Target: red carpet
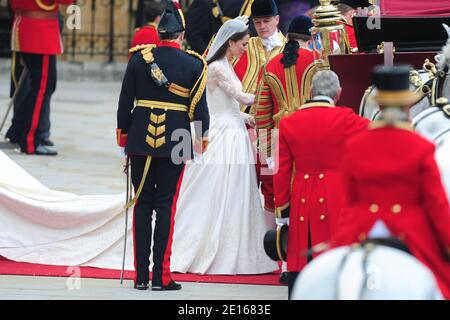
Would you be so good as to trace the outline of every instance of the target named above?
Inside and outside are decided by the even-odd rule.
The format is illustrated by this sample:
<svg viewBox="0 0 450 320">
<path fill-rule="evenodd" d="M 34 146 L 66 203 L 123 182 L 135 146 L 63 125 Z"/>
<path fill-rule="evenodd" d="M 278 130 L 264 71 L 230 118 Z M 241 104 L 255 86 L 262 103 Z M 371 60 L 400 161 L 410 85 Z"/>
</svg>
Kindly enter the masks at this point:
<svg viewBox="0 0 450 320">
<path fill-rule="evenodd" d="M 279 285 L 278 280 L 279 274 L 276 273 L 260 275 L 241 275 L 233 276 L 211 275 L 181 274 L 173 272 L 172 276 L 175 281 L 186 282 L 240 284 L 263 285 Z M 61 277 L 68 277 L 73 275 L 79 271 L 74 271 L 73 267 L 61 266 L 43 265 L 10 261 L 0 256 L 0 275 L 40 276 Z M 120 270 L 106 269 L 87 267 L 80 267 L 80 278 L 87 278 L 110 279 L 120 279 Z M 125 271 L 125 279 L 130 280 L 134 278 L 134 271 Z"/>
</svg>

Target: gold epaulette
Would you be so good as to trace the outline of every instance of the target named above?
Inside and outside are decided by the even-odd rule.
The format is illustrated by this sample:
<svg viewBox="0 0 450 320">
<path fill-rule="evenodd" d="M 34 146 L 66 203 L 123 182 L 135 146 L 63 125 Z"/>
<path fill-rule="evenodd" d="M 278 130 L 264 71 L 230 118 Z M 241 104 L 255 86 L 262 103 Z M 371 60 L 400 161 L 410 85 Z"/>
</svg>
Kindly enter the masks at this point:
<svg viewBox="0 0 450 320">
<path fill-rule="evenodd" d="M 57 6 L 57 4 L 56 3 L 48 4 L 48 5 L 42 2 L 42 0 L 35 0 L 35 2 L 38 6 L 41 9 L 45 11 L 53 11 Z"/>
<path fill-rule="evenodd" d="M 203 94 L 206 87 L 207 75 L 207 63 L 204 57 L 195 52 L 191 50 L 187 50 L 186 53 L 197 58 L 198 59 L 202 62 L 203 66 L 202 74 L 196 82 L 193 88 L 192 88 L 190 96 L 191 96 L 191 103 L 189 109 L 189 117 L 191 121 L 193 121 L 195 109 Z"/>
<path fill-rule="evenodd" d="M 144 49 L 152 47 L 152 48 L 156 46 L 157 45 L 151 44 L 140 44 L 142 45 L 138 45 L 130 49 L 129 50 L 130 53 L 134 53 L 138 51 L 140 51 Z"/>
<path fill-rule="evenodd" d="M 141 53 L 143 58 L 147 64 L 149 64 L 153 63 L 154 59 L 152 51 L 156 46 L 157 45 L 152 44 L 151 45 L 147 45 L 147 47 L 142 50 Z"/>
</svg>

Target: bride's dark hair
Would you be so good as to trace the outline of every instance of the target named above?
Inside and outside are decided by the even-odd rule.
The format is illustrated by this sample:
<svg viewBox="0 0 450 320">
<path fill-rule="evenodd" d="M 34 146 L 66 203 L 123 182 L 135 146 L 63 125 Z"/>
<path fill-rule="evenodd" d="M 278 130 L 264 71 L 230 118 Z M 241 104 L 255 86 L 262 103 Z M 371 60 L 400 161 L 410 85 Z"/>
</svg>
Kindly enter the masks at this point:
<svg viewBox="0 0 450 320">
<path fill-rule="evenodd" d="M 217 51 L 211 58 L 207 60 L 207 63 L 210 64 L 215 61 L 220 59 L 225 56 L 227 50 L 229 45 L 228 44 L 229 41 L 238 41 L 244 38 L 249 32 L 250 31 L 246 30 L 245 31 L 233 34 Z"/>
</svg>

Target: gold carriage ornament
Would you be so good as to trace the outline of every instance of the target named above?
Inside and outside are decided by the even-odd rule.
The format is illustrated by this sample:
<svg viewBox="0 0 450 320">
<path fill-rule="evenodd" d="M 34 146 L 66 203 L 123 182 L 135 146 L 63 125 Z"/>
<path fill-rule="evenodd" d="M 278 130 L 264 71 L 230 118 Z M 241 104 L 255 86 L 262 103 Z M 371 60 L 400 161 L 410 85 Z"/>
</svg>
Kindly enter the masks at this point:
<svg viewBox="0 0 450 320">
<path fill-rule="evenodd" d="M 314 58 L 314 62 L 305 70 L 302 81 L 303 85 L 302 93 L 303 101 L 310 99 L 310 89 L 313 75 L 321 70 L 330 69 L 329 65 L 328 56 L 332 54 L 343 54 L 350 53 L 350 47 L 348 37 L 345 28 L 345 19 L 340 13 L 336 5 L 332 4 L 332 0 L 320 0 L 320 5 L 314 12 L 312 16 L 312 21 L 314 25 L 311 29 L 312 42 Z"/>
<path fill-rule="evenodd" d="M 312 21 L 314 26 L 311 30 L 311 34 L 313 45 L 313 52 L 315 61 L 320 61 L 324 64 L 328 65 L 328 56 L 332 54 L 342 54 L 350 52 L 348 37 L 345 30 L 345 18 L 340 13 L 338 7 L 332 4 L 330 0 L 320 0 L 321 5 L 315 10 L 312 16 Z"/>
</svg>

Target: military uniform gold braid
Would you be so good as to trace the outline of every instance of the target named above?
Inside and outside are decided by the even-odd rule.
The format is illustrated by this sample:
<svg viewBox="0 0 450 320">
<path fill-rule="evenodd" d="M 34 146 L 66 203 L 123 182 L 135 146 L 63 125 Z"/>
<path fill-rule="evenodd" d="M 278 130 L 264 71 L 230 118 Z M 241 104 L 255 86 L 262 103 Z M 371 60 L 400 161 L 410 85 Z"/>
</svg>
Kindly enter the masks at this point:
<svg viewBox="0 0 450 320">
<path fill-rule="evenodd" d="M 259 72 L 260 69 L 265 66 L 268 61 L 269 61 L 278 54 L 282 52 L 284 48 L 286 42 L 286 38 L 279 32 L 278 34 L 283 44 L 282 46 L 274 48 L 271 52 L 266 52 L 263 45 L 262 40 L 258 37 L 254 37 L 250 38 L 248 46 L 247 54 L 248 64 L 247 69 L 243 77 L 242 81 L 243 91 L 248 93 L 252 93 L 256 89 Z M 244 105 L 241 105 L 241 111 L 244 112 L 248 107 Z M 254 114 L 254 107 L 251 107 L 250 114 Z M 233 66 L 239 61 L 237 60 L 233 62 Z"/>
<path fill-rule="evenodd" d="M 186 53 L 195 57 L 199 59 L 203 64 L 203 69 L 201 75 L 195 84 L 191 91 L 191 103 L 188 112 L 189 118 L 192 122 L 194 118 L 195 109 L 198 103 L 201 99 L 206 87 L 208 69 L 207 71 L 207 64 L 206 60 L 202 56 L 195 52 L 187 49 Z"/>
<path fill-rule="evenodd" d="M 150 48 L 150 52 L 151 54 L 151 50 L 157 46 L 153 44 L 145 44 L 143 45 L 138 45 L 134 47 L 129 50 L 130 53 L 134 53 L 138 51 L 142 51 L 144 49 Z M 146 53 L 142 52 L 143 56 Z M 147 51 L 148 50 L 144 51 L 147 52 Z M 152 54 L 151 57 L 153 57 Z M 144 58 L 145 60 L 145 57 Z M 147 63 L 147 60 L 146 61 Z"/>
<path fill-rule="evenodd" d="M 152 159 L 152 156 L 147 156 L 145 165 L 141 180 L 138 188 L 132 200 L 127 203 L 126 204 L 124 208 L 127 209 L 128 209 L 134 205 L 137 201 L 141 193 L 146 180 L 147 175 L 150 168 L 151 163 Z"/>
<path fill-rule="evenodd" d="M 194 86 L 191 92 L 195 92 L 194 96 L 191 100 L 191 104 L 189 110 L 189 117 L 192 122 L 195 109 L 196 105 L 200 100 L 206 87 L 207 73 L 207 66 L 206 62 L 203 57 L 196 53 L 189 50 L 185 52 L 198 58 L 202 61 L 203 65 L 203 70 L 202 74 Z M 146 177 L 150 168 L 152 157 L 148 155 L 147 157 L 142 176 L 141 181 L 133 199 L 125 205 L 125 209 L 132 207 L 137 201 L 141 193 L 146 180 Z M 151 51 L 156 45 L 139 45 L 129 50 L 133 53 L 141 50 L 144 59 L 148 64 L 154 61 Z M 197 91 L 194 90 L 198 87 Z"/>
<path fill-rule="evenodd" d="M 251 15 L 251 6 L 254 0 L 245 0 L 242 6 L 240 11 L 239 16 L 241 16 L 245 15 L 250 17 Z"/>
<path fill-rule="evenodd" d="M 288 107 L 286 94 L 284 91 L 283 86 L 280 80 L 273 73 L 267 72 L 264 75 L 266 82 L 272 90 L 278 103 L 279 108 L 279 112 L 273 116 L 273 119 L 276 123 L 276 127 L 278 127 L 279 120 L 290 112 Z"/>
<path fill-rule="evenodd" d="M 147 175 L 151 164 L 152 158 L 151 156 L 147 156 L 147 157 L 142 176 L 141 181 L 135 194 L 131 201 L 125 204 L 125 209 L 128 209 L 134 205 L 137 201 L 141 193 L 146 180 Z M 134 47 L 129 50 L 130 53 L 134 53 L 140 51 L 146 63 L 152 63 L 154 60 L 151 50 L 157 46 L 153 45 L 145 44 L 147 45 L 139 45 Z"/>
<path fill-rule="evenodd" d="M 291 113 L 299 108 L 303 104 L 303 100 L 300 96 L 299 92 L 297 75 L 296 70 L 296 65 L 294 65 L 288 68 L 285 68 L 285 78 L 286 80 L 288 105 L 289 109 L 288 112 Z"/>
<path fill-rule="evenodd" d="M 48 5 L 43 3 L 42 0 L 35 0 L 36 4 L 38 5 L 40 9 L 47 11 L 51 11 L 55 9 L 56 7 L 56 3 L 55 3 Z"/>
<path fill-rule="evenodd" d="M 213 42 L 214 42 L 216 35 L 215 33 L 211 38 L 211 39 L 208 44 L 207 47 L 203 53 L 203 58 L 206 58 L 207 54 L 209 51 L 211 47 Z"/>
</svg>

